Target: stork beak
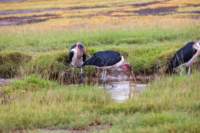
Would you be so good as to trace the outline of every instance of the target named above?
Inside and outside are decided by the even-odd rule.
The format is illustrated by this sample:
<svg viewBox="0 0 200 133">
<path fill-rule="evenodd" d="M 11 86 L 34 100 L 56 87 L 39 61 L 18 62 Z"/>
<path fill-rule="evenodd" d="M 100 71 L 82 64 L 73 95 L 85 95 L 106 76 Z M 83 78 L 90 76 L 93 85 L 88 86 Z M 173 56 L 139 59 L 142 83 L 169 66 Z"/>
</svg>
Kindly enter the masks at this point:
<svg viewBox="0 0 200 133">
<path fill-rule="evenodd" d="M 85 49 L 83 45 L 79 44 L 78 43 L 77 47 L 80 52 L 85 53 L 86 50 Z"/>
<path fill-rule="evenodd" d="M 131 72 L 132 68 L 131 68 L 130 64 L 126 64 L 128 63 L 121 65 L 120 68 L 125 72 Z"/>
</svg>

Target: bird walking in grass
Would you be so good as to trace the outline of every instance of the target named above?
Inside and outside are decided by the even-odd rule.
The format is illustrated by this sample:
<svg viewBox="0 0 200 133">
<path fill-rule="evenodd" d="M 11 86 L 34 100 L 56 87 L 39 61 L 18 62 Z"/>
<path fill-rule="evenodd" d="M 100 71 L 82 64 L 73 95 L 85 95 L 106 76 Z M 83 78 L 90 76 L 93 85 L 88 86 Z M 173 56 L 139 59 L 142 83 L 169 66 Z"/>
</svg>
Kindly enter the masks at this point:
<svg viewBox="0 0 200 133">
<path fill-rule="evenodd" d="M 192 65 L 197 59 L 197 58 L 200 54 L 200 39 L 199 41 L 193 42 L 189 42 L 175 53 L 175 54 L 170 61 L 168 65 L 167 72 L 168 73 L 175 73 L 176 69 L 176 68 L 184 66 L 185 68 L 186 66 L 186 71 L 188 75 L 191 74 L 191 69 Z"/>
</svg>

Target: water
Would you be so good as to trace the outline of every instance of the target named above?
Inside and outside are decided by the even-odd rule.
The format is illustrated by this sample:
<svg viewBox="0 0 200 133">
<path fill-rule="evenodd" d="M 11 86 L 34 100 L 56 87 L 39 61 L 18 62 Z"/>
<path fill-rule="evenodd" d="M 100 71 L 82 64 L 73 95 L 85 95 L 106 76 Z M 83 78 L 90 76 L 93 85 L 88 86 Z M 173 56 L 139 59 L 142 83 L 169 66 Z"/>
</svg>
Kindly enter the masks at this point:
<svg viewBox="0 0 200 133">
<path fill-rule="evenodd" d="M 118 69 L 112 69 L 111 72 L 110 70 L 106 76 L 107 77 L 106 80 L 107 83 L 104 86 L 105 89 L 110 95 L 114 102 L 122 103 L 126 101 L 134 96 L 134 94 L 139 94 L 143 92 L 146 89 L 147 85 L 145 84 L 136 84 L 131 81 L 130 80 L 130 75 L 129 73 L 125 73 L 122 71 Z"/>
<path fill-rule="evenodd" d="M 110 94 L 112 99 L 115 101 L 120 103 L 125 101 L 129 99 L 131 96 L 131 88 L 130 81 L 123 81 L 121 82 L 112 82 L 108 84 L 105 85 L 105 87 L 106 91 Z"/>
<path fill-rule="evenodd" d="M 0 78 L 0 86 L 2 86 L 6 85 L 10 83 L 10 79 L 6 79 Z"/>
<path fill-rule="evenodd" d="M 122 103 L 133 97 L 134 93 L 140 94 L 141 93 L 147 88 L 147 84 L 135 84 L 131 83 L 131 81 L 116 81 L 108 83 L 104 86 L 106 91 L 111 95 L 112 100 L 118 103 Z"/>
</svg>

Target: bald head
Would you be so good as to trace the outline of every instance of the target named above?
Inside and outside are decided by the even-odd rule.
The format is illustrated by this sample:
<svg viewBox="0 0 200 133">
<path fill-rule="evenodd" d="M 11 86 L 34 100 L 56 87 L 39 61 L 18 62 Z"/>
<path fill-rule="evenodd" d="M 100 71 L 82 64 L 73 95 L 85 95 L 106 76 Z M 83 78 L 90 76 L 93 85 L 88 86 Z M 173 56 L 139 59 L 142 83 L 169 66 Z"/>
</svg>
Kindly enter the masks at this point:
<svg viewBox="0 0 200 133">
<path fill-rule="evenodd" d="M 84 45 L 80 42 L 78 42 L 74 44 L 71 48 L 69 54 L 69 60 L 71 65 L 75 67 L 81 67 L 81 66 L 86 59 L 86 51 Z"/>
</svg>

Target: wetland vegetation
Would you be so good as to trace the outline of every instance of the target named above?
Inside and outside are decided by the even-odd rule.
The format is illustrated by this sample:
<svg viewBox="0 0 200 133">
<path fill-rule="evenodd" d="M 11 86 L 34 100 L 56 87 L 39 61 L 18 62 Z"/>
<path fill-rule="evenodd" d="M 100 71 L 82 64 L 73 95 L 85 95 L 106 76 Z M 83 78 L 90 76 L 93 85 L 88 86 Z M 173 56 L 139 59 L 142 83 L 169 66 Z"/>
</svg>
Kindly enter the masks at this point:
<svg viewBox="0 0 200 133">
<path fill-rule="evenodd" d="M 114 133 L 123 132 L 127 133 L 138 132 L 175 132 L 179 133 L 186 132 L 196 133 L 200 132 L 200 104 L 199 100 L 200 96 L 199 81 L 200 72 L 199 63 L 196 64 L 196 68 L 191 76 L 181 75 L 183 76 L 175 75 L 170 76 L 164 74 L 166 64 L 175 51 L 189 41 L 200 39 L 200 4 L 199 0 L 144 0 L 140 1 L 136 0 L 94 0 L 96 1 L 87 0 L 83 1 L 79 0 L 10 0 L 0 0 L 0 78 L 14 78 L 4 85 L 0 85 L 0 132 L 89 132 Z M 79 69 L 72 69 L 67 62 L 68 48 L 77 41 L 83 42 L 87 49 L 88 56 L 97 51 L 104 50 L 115 50 L 121 52 L 131 65 L 138 81 L 145 82 L 139 78 L 153 75 L 154 80 L 150 80 L 147 90 L 140 94 L 133 94 L 133 97 L 124 103 L 115 103 L 105 91 L 103 87 L 96 85 L 99 73 L 92 67 L 85 68 L 86 84 L 78 85 L 79 80 Z"/>
</svg>

